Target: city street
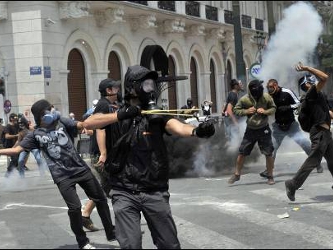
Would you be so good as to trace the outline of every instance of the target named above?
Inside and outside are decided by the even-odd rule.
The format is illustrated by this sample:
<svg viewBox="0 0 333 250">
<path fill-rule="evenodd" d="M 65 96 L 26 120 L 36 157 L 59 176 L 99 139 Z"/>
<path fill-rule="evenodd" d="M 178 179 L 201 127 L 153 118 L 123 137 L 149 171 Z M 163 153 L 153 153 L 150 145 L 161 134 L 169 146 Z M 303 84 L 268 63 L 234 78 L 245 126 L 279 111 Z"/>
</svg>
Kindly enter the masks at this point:
<svg viewBox="0 0 333 250">
<path fill-rule="evenodd" d="M 292 177 L 307 156 L 295 143 L 284 143 L 278 154 L 275 166 L 275 185 L 270 186 L 266 184 L 266 180 L 260 177 L 259 173 L 264 170 L 265 157 L 261 157 L 257 163 L 245 164 L 246 172 L 239 181 L 232 185 L 227 183 L 231 173 L 220 176 L 191 178 L 179 178 L 170 180 L 170 188 L 172 213 L 176 223 L 182 248 L 189 249 L 224 249 L 254 248 L 269 249 L 273 248 L 298 249 L 322 249 L 333 248 L 333 223 L 332 219 L 333 207 L 333 192 L 331 188 L 333 181 L 325 162 L 323 162 L 324 172 L 319 174 L 314 170 L 301 189 L 296 192 L 296 202 L 290 202 L 287 197 L 285 191 L 284 181 Z M 62 249 L 77 248 L 75 238 L 69 226 L 69 220 L 67 214 L 67 208 L 50 176 L 40 177 L 32 156 L 27 166 L 32 169 L 26 173 L 26 179 L 19 179 L 18 174 L 8 179 L 4 178 L 6 167 L 4 157 L 2 156 L 0 175 L 0 248 L 45 248 Z M 119 248 L 117 242 L 107 242 L 104 231 L 100 230 L 96 232 L 87 232 L 92 244 L 99 248 Z M 146 222 L 142 218 L 143 242 L 143 248 L 154 248 Z M 103 227 L 96 211 L 92 215 L 92 219 L 98 227 Z M 83 205 L 86 201 L 86 197 L 79 186 L 78 191 L 82 200 Z"/>
</svg>

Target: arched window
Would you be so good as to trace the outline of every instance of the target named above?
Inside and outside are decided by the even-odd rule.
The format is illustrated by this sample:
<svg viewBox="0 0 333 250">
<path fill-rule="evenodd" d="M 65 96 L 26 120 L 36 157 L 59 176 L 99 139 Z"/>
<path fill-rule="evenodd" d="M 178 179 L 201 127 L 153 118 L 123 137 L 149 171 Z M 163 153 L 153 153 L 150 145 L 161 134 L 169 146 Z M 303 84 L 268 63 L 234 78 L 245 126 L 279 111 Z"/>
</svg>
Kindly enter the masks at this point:
<svg viewBox="0 0 333 250">
<path fill-rule="evenodd" d="M 198 97 L 197 82 L 197 66 L 194 58 L 192 57 L 191 56 L 190 67 L 191 72 L 190 79 L 191 91 L 191 95 L 190 97 L 192 98 L 193 104 L 194 105 L 198 107 L 199 107 Z"/>
<path fill-rule="evenodd" d="M 173 81 L 168 83 L 168 93 L 169 109 L 177 109 L 177 97 L 176 86 L 177 82 Z M 169 76 L 175 76 L 176 74 L 176 68 L 173 57 L 171 56 L 169 56 L 168 61 L 169 72 Z"/>
<path fill-rule="evenodd" d="M 74 49 L 69 52 L 68 58 L 68 63 L 67 67 L 69 71 L 67 84 L 68 88 L 68 93 L 69 113 L 72 112 L 74 113 L 77 120 L 82 120 L 82 115 L 86 112 L 87 106 L 86 90 L 85 67 L 83 59 L 81 54 L 78 49 Z"/>
<path fill-rule="evenodd" d="M 115 52 L 113 51 L 111 52 L 110 52 L 108 60 L 108 69 L 109 71 L 108 78 L 112 78 L 114 80 L 121 80 L 121 71 L 119 58 Z"/>
<path fill-rule="evenodd" d="M 226 95 L 224 96 L 227 96 L 229 91 L 231 91 L 230 83 L 232 78 L 232 67 L 230 62 L 228 59 L 227 64 L 226 79 L 225 77 L 226 81 L 225 83 L 226 87 L 225 85 Z"/>
<path fill-rule="evenodd" d="M 216 97 L 216 74 L 214 61 L 211 58 L 210 63 L 210 73 L 211 71 L 210 78 L 210 87 L 211 101 L 213 102 L 212 107 L 212 113 L 213 113 L 217 112 Z"/>
</svg>

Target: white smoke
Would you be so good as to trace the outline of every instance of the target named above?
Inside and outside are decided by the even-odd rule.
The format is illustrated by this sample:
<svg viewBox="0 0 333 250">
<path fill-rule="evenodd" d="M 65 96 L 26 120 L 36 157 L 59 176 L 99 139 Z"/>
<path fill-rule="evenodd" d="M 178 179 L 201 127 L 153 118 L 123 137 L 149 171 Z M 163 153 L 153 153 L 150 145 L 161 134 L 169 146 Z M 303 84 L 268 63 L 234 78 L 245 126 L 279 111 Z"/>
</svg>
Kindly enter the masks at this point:
<svg viewBox="0 0 333 250">
<path fill-rule="evenodd" d="M 261 78 L 265 83 L 272 78 L 276 79 L 280 85 L 294 90 L 298 89 L 297 84 L 297 80 L 300 75 L 295 71 L 294 67 L 298 62 L 302 62 L 305 65 L 309 65 L 313 64 L 311 58 L 318 42 L 318 39 L 323 30 L 323 27 L 320 16 L 311 4 L 303 2 L 298 2 L 283 11 L 283 19 L 277 24 L 276 31 L 271 37 L 263 54 L 262 67 L 260 73 Z"/>
</svg>

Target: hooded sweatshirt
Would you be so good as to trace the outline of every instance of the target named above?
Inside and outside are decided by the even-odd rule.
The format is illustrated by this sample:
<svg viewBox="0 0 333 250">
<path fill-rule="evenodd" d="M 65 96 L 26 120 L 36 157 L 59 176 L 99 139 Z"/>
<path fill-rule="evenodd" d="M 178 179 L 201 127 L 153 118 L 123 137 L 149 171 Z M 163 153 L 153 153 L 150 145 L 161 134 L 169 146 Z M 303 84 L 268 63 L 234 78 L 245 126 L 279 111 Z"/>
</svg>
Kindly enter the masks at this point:
<svg viewBox="0 0 333 250">
<path fill-rule="evenodd" d="M 254 130 L 262 128 L 267 126 L 268 124 L 268 116 L 272 115 L 274 114 L 276 110 L 276 106 L 274 102 L 272 97 L 267 93 L 263 93 L 262 97 L 260 97 L 257 102 L 253 96 L 252 96 L 250 91 L 248 87 L 248 94 L 247 94 L 240 98 L 233 110 L 236 115 L 241 116 L 247 116 L 247 127 Z M 262 108 L 265 110 L 265 114 L 253 113 L 255 114 L 248 114 L 247 115 L 246 110 L 253 106 L 257 109 Z"/>
</svg>

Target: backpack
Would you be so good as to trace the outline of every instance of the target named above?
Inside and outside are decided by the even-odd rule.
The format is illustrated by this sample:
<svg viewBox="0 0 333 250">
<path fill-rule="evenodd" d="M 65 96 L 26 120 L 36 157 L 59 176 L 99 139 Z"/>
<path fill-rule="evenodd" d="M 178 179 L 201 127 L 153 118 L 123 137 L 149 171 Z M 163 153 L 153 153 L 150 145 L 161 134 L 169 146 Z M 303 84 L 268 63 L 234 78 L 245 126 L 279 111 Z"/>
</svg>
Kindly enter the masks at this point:
<svg viewBox="0 0 333 250">
<path fill-rule="evenodd" d="M 301 100 L 301 104 L 298 119 L 298 121 L 303 131 L 308 132 L 310 132 L 310 130 L 312 126 L 311 118 L 311 114 L 309 110 L 309 105 L 307 100 L 305 99 L 307 98 L 302 98 Z"/>
</svg>

